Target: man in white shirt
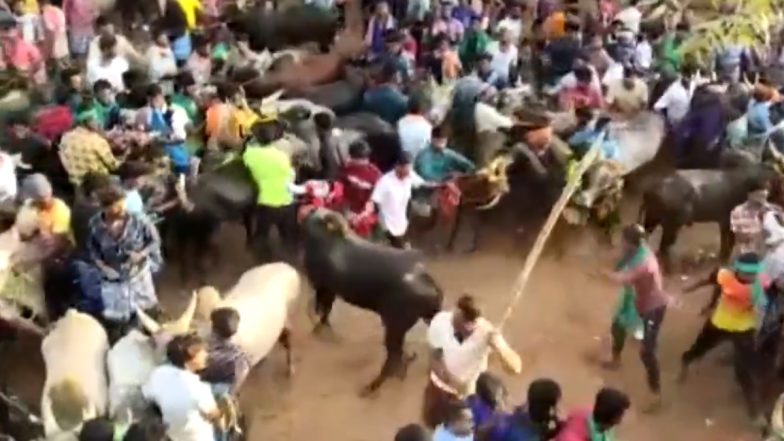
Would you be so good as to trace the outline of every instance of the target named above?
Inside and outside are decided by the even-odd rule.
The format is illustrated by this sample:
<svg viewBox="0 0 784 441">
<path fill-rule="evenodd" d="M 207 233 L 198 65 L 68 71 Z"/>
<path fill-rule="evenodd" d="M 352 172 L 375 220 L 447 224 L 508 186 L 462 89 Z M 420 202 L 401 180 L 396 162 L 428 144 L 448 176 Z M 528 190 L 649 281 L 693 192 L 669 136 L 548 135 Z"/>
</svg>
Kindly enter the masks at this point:
<svg viewBox="0 0 784 441">
<path fill-rule="evenodd" d="M 371 201 L 376 204 L 380 217 L 381 223 L 385 230 L 389 241 L 392 246 L 403 249 L 408 247 L 405 237 L 409 223 L 407 212 L 413 188 L 427 186 L 427 182 L 412 170 L 412 158 L 407 152 L 402 152 L 401 156 L 393 170 L 383 175 L 377 183 L 371 196 Z"/>
<path fill-rule="evenodd" d="M 213 422 L 218 420 L 221 415 L 209 385 L 201 381 L 196 373 L 207 366 L 207 354 L 206 345 L 200 337 L 191 334 L 174 337 L 167 347 L 167 357 L 170 362 L 154 369 L 146 383 L 142 388 L 144 398 L 156 404 L 161 412 L 163 420 L 167 427 L 167 436 L 173 441 L 215 441 Z"/>
<path fill-rule="evenodd" d="M 423 150 L 428 147 L 431 141 L 432 124 L 423 116 L 424 107 L 420 99 L 416 97 L 411 97 L 408 102 L 408 113 L 397 122 L 397 130 L 401 145 L 402 150 L 415 157 Z"/>
<path fill-rule="evenodd" d="M 518 58 L 518 50 L 514 42 L 513 32 L 506 28 L 501 28 L 502 35 L 499 44 L 491 44 L 488 48 L 488 52 L 492 55 L 491 66 L 493 70 L 501 80 L 503 85 L 510 85 L 510 74 Z"/>
<path fill-rule="evenodd" d="M 646 72 L 651 69 L 653 62 L 653 50 L 651 45 L 645 35 L 639 35 L 637 38 L 637 42 L 635 48 L 634 59 L 634 63 L 637 68 L 646 71 Z"/>
<path fill-rule="evenodd" d="M 491 352 L 496 352 L 506 369 L 516 374 L 521 373 L 521 361 L 519 355 L 511 349 L 499 331 L 488 320 L 484 319 L 473 297 L 468 295 L 462 295 L 458 301 L 454 311 L 443 311 L 435 315 L 429 326 L 427 337 L 431 352 L 430 380 L 425 392 L 423 415 L 426 425 L 433 428 L 443 423 L 451 404 L 457 402 L 474 393 L 477 379 L 488 368 L 488 358 Z"/>
<path fill-rule="evenodd" d="M 114 36 L 109 35 L 100 37 L 99 44 L 101 55 L 95 59 L 89 60 L 87 64 L 86 77 L 90 88 L 99 80 L 103 79 L 109 82 L 116 91 L 124 91 L 125 87 L 124 83 L 123 76 L 129 69 L 129 63 L 125 58 L 117 54 L 116 48 L 117 44 Z"/>
<path fill-rule="evenodd" d="M 688 84 L 689 80 L 683 77 L 679 77 L 669 86 L 665 92 L 654 105 L 654 110 L 665 112 L 669 126 L 673 127 L 679 123 L 686 115 L 689 108 L 691 97 Z"/>
<path fill-rule="evenodd" d="M 102 16 L 96 20 L 96 36 L 91 41 L 88 49 L 87 62 L 93 61 L 101 57 L 101 51 L 99 43 L 102 36 L 113 36 L 116 40 L 116 52 L 136 67 L 142 67 L 146 65 L 146 59 L 137 51 L 126 37 L 117 33 L 113 25 L 106 17 Z"/>
<path fill-rule="evenodd" d="M 0 204 L 7 202 L 13 202 L 16 198 L 18 189 L 16 173 L 16 167 L 14 158 L 7 153 L 3 152 L 0 152 Z"/>
<path fill-rule="evenodd" d="M 517 43 L 521 41 L 524 25 L 522 17 L 523 13 L 521 5 L 513 5 L 508 16 L 499 21 L 497 29 L 505 34 L 508 32 L 512 42 Z"/>
<path fill-rule="evenodd" d="M 636 7 L 640 0 L 630 0 L 628 6 L 616 14 L 615 19 L 621 22 L 625 28 L 630 30 L 635 34 L 639 34 L 642 17 L 642 12 Z"/>
</svg>

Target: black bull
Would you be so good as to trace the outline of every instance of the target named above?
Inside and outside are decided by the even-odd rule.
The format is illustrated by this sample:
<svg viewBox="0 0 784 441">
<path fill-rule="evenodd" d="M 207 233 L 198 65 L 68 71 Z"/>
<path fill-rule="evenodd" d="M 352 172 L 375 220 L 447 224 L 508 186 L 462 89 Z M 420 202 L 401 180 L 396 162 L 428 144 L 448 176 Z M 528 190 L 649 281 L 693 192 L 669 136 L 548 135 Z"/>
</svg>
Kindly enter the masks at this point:
<svg viewBox="0 0 784 441">
<path fill-rule="evenodd" d="M 775 169 L 765 164 L 742 164 L 729 169 L 711 170 L 679 170 L 671 173 L 645 191 L 643 195 L 643 202 L 640 212 L 640 220 L 648 233 L 653 232 L 659 225 L 663 229 L 659 252 L 665 263 L 669 260 L 669 249 L 675 242 L 681 228 L 696 223 L 719 223 L 721 242 L 720 258 L 724 262 L 730 255 L 734 242 L 730 224 L 730 212 L 737 206 L 745 201 L 749 190 L 760 182 L 780 182 Z"/>
<path fill-rule="evenodd" d="M 427 323 L 440 310 L 444 295 L 433 278 L 426 271 L 422 262 L 422 256 L 417 252 L 400 250 L 369 242 L 353 234 L 344 219 L 335 213 L 324 209 L 318 209 L 306 219 L 303 225 L 305 241 L 305 269 L 316 294 L 316 311 L 320 318 L 319 327 L 329 326 L 329 316 L 337 295 L 351 305 L 374 312 L 379 315 L 385 330 L 384 342 L 387 354 L 386 359 L 378 376 L 364 388 L 364 393 L 374 392 L 392 374 L 404 375 L 413 356 L 404 357 L 404 342 L 406 333 L 421 319 Z"/>
</svg>

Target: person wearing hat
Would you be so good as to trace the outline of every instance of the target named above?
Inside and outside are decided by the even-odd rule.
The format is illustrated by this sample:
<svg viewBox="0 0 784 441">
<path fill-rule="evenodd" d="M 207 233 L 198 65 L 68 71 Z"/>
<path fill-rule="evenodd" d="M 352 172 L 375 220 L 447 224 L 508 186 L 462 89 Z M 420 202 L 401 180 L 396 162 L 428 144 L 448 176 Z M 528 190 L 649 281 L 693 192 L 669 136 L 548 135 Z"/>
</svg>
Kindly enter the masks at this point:
<svg viewBox="0 0 784 441">
<path fill-rule="evenodd" d="M 605 364 L 605 368 L 616 369 L 621 365 L 621 356 L 629 331 L 635 331 L 642 323 L 643 335 L 640 357 L 645 368 L 651 398 L 646 411 L 654 410 L 661 404 L 660 387 L 660 372 L 657 354 L 658 338 L 668 304 L 668 297 L 663 288 L 663 279 L 657 258 L 650 250 L 645 239 L 646 234 L 642 226 L 636 224 L 625 227 L 622 232 L 622 257 L 611 277 L 615 281 L 622 285 L 619 306 L 614 317 L 611 329 L 612 339 L 612 359 Z"/>
<path fill-rule="evenodd" d="M 292 258 L 295 252 L 297 230 L 295 205 L 292 186 L 295 180 L 295 171 L 288 155 L 276 144 L 287 141 L 282 137 L 282 130 L 277 120 L 266 120 L 255 123 L 251 129 L 253 136 L 248 143 L 242 156 L 243 162 L 249 171 L 258 191 L 256 211 L 256 231 L 253 239 L 255 248 L 259 256 L 267 258 L 270 254 L 270 233 L 273 226 L 277 229 L 283 245 L 285 257 Z"/>
<path fill-rule="evenodd" d="M 769 282 L 762 272 L 761 258 L 755 253 L 743 253 L 734 260 L 730 268 L 722 268 L 717 273 L 716 282 L 721 289 L 720 295 L 715 309 L 689 349 L 682 354 L 680 378 L 682 382 L 687 378 L 690 365 L 700 359 L 710 351 L 724 341 L 730 341 L 734 348 L 734 367 L 736 379 L 741 389 L 749 412 L 752 418 L 758 418 L 757 393 L 754 376 L 754 364 L 757 357 L 755 350 L 755 340 L 757 329 L 760 325 L 760 317 L 766 307 L 765 290 L 769 287 Z"/>
<path fill-rule="evenodd" d="M 412 156 L 406 152 L 402 152 L 393 169 L 382 176 L 377 183 L 370 198 L 376 206 L 381 219 L 381 223 L 391 245 L 397 248 L 407 248 L 408 244 L 405 238 L 409 223 L 408 214 L 408 206 L 412 196 L 412 189 L 419 187 L 428 186 L 427 182 L 412 170 Z"/>
<path fill-rule="evenodd" d="M 97 111 L 93 108 L 82 105 L 77 115 L 77 126 L 64 134 L 61 140 L 59 153 L 62 164 L 67 173 L 72 184 L 79 186 L 84 175 L 91 171 L 100 174 L 110 174 L 118 167 L 120 162 L 113 154 L 109 142 L 101 134 L 100 120 Z"/>
</svg>

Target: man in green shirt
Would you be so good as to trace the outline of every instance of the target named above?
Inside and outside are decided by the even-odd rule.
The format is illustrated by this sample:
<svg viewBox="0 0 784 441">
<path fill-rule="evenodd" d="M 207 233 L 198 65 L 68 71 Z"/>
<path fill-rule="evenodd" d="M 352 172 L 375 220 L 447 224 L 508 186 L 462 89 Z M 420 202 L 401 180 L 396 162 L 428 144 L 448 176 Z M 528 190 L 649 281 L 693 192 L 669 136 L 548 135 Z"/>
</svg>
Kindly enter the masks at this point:
<svg viewBox="0 0 784 441">
<path fill-rule="evenodd" d="M 269 256 L 269 234 L 273 226 L 277 228 L 284 248 L 285 257 L 293 258 L 296 244 L 296 212 L 293 195 L 295 171 L 287 154 L 275 145 L 286 142 L 282 137 L 282 131 L 276 120 L 266 120 L 254 124 L 251 129 L 253 138 L 248 144 L 243 155 L 243 162 L 248 169 L 257 187 L 258 194 L 256 212 L 256 231 L 254 240 L 260 257 Z"/>
</svg>

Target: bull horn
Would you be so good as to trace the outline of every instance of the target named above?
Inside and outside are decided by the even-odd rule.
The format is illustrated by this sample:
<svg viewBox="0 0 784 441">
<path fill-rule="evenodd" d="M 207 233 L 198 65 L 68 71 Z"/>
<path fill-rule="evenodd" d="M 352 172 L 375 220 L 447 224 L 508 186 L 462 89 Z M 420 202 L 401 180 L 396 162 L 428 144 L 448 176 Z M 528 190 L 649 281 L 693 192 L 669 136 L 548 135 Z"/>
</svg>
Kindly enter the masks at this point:
<svg viewBox="0 0 784 441">
<path fill-rule="evenodd" d="M 482 211 L 491 209 L 498 205 L 498 204 L 503 196 L 503 192 L 499 192 L 491 201 L 484 205 L 478 206 L 474 209 Z"/>
<path fill-rule="evenodd" d="M 173 335 L 179 335 L 187 333 L 190 329 L 193 318 L 196 310 L 198 297 L 196 291 L 193 291 L 190 302 L 185 310 L 177 320 L 167 323 L 164 327 Z"/>
<path fill-rule="evenodd" d="M 142 309 L 137 307 L 136 312 L 138 319 L 139 323 L 151 334 L 158 334 L 161 330 L 161 326 L 153 319 L 146 314 Z"/>
</svg>

